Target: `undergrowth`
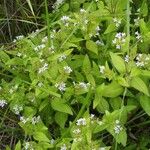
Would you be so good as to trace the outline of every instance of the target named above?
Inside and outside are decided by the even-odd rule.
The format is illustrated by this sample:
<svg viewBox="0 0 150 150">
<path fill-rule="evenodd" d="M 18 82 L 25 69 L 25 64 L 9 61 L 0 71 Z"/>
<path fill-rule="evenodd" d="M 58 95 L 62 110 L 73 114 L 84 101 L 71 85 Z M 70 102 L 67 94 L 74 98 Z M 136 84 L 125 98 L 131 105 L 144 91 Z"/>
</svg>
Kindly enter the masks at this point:
<svg viewBox="0 0 150 150">
<path fill-rule="evenodd" d="M 149 117 L 150 113 L 150 61 L 149 48 L 150 44 L 149 11 L 149 1 L 145 0 L 139 1 L 123 0 L 57 0 L 52 7 L 51 14 L 49 11 L 49 2 L 45 0 L 42 4 L 45 14 L 45 26 L 29 34 L 16 36 L 8 46 L 3 45 L 0 49 L 0 149 L 29 150 L 46 150 L 50 149 L 71 150 L 136 150 L 148 150 L 150 147 L 150 121 Z M 33 15 L 35 15 L 34 6 L 28 1 L 28 7 Z"/>
</svg>

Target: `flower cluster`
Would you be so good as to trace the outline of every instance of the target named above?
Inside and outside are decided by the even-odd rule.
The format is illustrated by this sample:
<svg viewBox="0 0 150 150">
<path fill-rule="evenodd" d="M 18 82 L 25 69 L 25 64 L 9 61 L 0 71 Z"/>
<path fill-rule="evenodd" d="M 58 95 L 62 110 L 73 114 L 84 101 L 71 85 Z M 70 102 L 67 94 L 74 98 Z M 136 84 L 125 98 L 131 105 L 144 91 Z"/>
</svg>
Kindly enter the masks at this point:
<svg viewBox="0 0 150 150">
<path fill-rule="evenodd" d="M 4 99 L 0 100 L 0 107 L 2 107 L 3 108 L 6 104 L 7 106 L 7 104 L 6 100 L 2 100 Z"/>
<path fill-rule="evenodd" d="M 90 84 L 91 83 L 79 82 L 78 86 L 79 84 L 79 88 L 86 90 L 89 88 Z"/>
<path fill-rule="evenodd" d="M 121 19 L 113 18 L 113 22 L 114 22 L 116 27 L 119 27 L 121 23 Z"/>
<path fill-rule="evenodd" d="M 63 144 L 60 149 L 61 150 L 67 150 L 67 148 L 66 144 Z"/>
<path fill-rule="evenodd" d="M 85 126 L 87 124 L 86 121 L 86 119 L 85 118 L 81 118 L 77 120 L 76 125 L 78 126 L 82 126 L 80 125 Z"/>
<path fill-rule="evenodd" d="M 143 41 L 142 37 L 138 31 L 135 32 L 136 38 L 137 40 L 141 42 L 143 42 Z"/>
<path fill-rule="evenodd" d="M 66 83 L 62 82 L 60 83 L 56 83 L 55 86 L 57 88 L 62 92 L 66 90 Z"/>
<path fill-rule="evenodd" d="M 126 55 L 124 59 L 126 63 L 127 62 L 128 63 L 130 59 L 129 55 Z"/>
<path fill-rule="evenodd" d="M 25 123 L 30 122 L 34 125 L 40 121 L 40 116 L 35 117 L 37 116 L 35 116 L 31 118 L 27 117 L 27 118 L 23 116 L 22 117 L 21 115 L 20 120 L 23 124 L 27 124 Z"/>
<path fill-rule="evenodd" d="M 20 36 L 16 36 L 16 37 L 13 41 L 14 43 L 18 41 L 18 40 L 22 40 L 24 37 L 24 35 L 18 35 Z"/>
<path fill-rule="evenodd" d="M 64 72 L 68 74 L 70 74 L 72 71 L 72 69 L 68 66 L 64 66 Z"/>
<path fill-rule="evenodd" d="M 12 87 L 9 91 L 10 94 L 14 93 L 18 88 L 18 85 L 16 85 Z"/>
<path fill-rule="evenodd" d="M 44 63 L 43 67 L 39 68 L 38 72 L 39 74 L 44 72 L 44 71 L 48 69 L 48 64 L 46 63 Z"/>
<path fill-rule="evenodd" d="M 120 122 L 121 121 L 117 120 L 115 122 L 114 132 L 117 134 L 119 134 L 123 129 L 121 125 L 120 126 Z"/>
<path fill-rule="evenodd" d="M 80 129 L 77 129 L 73 130 L 74 135 L 75 134 L 77 134 L 81 133 L 81 130 Z"/>
<path fill-rule="evenodd" d="M 95 42 L 95 43 L 100 46 L 104 46 L 104 43 L 102 41 L 98 40 Z"/>
<path fill-rule="evenodd" d="M 139 25 L 140 18 L 139 17 L 135 19 L 134 18 L 134 22 L 136 26 L 140 26 Z"/>
<path fill-rule="evenodd" d="M 85 9 L 80 9 L 80 13 L 82 14 L 87 12 L 86 11 Z"/>
<path fill-rule="evenodd" d="M 58 59 L 59 62 L 61 62 L 67 58 L 65 54 L 62 54 Z"/>
<path fill-rule="evenodd" d="M 99 31 L 101 31 L 100 27 L 98 25 L 96 28 L 96 34 L 94 35 L 99 35 Z"/>
<path fill-rule="evenodd" d="M 115 36 L 115 39 L 111 42 L 116 45 L 116 49 L 121 49 L 121 47 L 126 41 L 125 36 L 126 38 L 126 34 L 124 33 L 119 32 L 119 34 L 118 32 Z"/>
<path fill-rule="evenodd" d="M 100 72 L 102 74 L 104 74 L 105 70 L 105 66 L 99 66 Z"/>
<path fill-rule="evenodd" d="M 45 48 L 46 47 L 45 44 L 40 44 L 42 45 L 39 45 L 33 49 L 37 52 L 40 50 Z"/>
<path fill-rule="evenodd" d="M 15 114 L 19 115 L 19 114 L 23 109 L 23 107 L 16 104 L 13 108 Z"/>
<path fill-rule="evenodd" d="M 70 25 L 69 24 L 70 17 L 66 16 L 62 16 L 61 19 L 61 20 L 64 24 L 66 26 Z"/>
<path fill-rule="evenodd" d="M 143 67 L 149 63 L 150 61 L 150 57 L 149 56 L 145 56 L 142 54 L 138 54 L 136 58 L 136 63 L 137 67 Z"/>
</svg>

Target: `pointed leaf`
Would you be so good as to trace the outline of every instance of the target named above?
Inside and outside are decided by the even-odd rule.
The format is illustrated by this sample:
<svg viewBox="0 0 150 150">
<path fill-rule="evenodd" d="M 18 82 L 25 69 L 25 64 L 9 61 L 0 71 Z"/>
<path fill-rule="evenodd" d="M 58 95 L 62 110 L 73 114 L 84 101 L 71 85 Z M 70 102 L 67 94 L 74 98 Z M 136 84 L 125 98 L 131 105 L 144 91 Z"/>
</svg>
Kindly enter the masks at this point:
<svg viewBox="0 0 150 150">
<path fill-rule="evenodd" d="M 149 96 L 149 92 L 147 86 L 143 80 L 139 77 L 133 77 L 130 84 L 131 86 L 132 87 L 136 89 L 141 92 L 142 92 L 148 96 Z"/>
</svg>

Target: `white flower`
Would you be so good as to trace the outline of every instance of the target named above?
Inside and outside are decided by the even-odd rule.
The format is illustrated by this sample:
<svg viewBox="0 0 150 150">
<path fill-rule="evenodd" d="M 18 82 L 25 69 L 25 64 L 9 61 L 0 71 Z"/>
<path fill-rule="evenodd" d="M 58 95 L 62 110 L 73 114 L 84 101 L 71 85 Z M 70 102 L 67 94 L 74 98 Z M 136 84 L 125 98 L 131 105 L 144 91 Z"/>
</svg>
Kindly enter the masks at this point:
<svg viewBox="0 0 150 150">
<path fill-rule="evenodd" d="M 70 74 L 72 71 L 72 70 L 69 66 L 65 66 L 64 69 L 65 73 L 66 73 Z"/>
<path fill-rule="evenodd" d="M 59 62 L 61 62 L 67 58 L 65 54 L 62 54 L 58 59 Z"/>
<path fill-rule="evenodd" d="M 30 143 L 28 142 L 26 142 L 24 148 L 26 149 L 24 150 L 28 150 L 30 147 Z"/>
<path fill-rule="evenodd" d="M 92 119 L 96 116 L 93 114 L 92 114 L 90 115 L 90 119 Z"/>
<path fill-rule="evenodd" d="M 74 138 L 74 140 L 72 141 L 77 142 L 81 142 L 83 140 L 80 138 Z"/>
<path fill-rule="evenodd" d="M 6 104 L 7 106 L 7 104 L 6 100 L 0 100 L 0 107 L 2 107 L 3 108 Z"/>
<path fill-rule="evenodd" d="M 143 42 L 142 37 L 138 31 L 135 32 L 136 38 L 138 40 L 140 40 L 140 42 Z"/>
<path fill-rule="evenodd" d="M 62 146 L 61 146 L 60 150 L 67 150 L 67 148 L 65 144 Z"/>
<path fill-rule="evenodd" d="M 81 130 L 80 129 L 77 129 L 73 130 L 74 135 L 75 134 L 77 134 L 81 133 Z"/>
<path fill-rule="evenodd" d="M 25 118 L 24 116 L 21 116 L 20 119 L 21 122 L 25 124 L 25 123 L 29 121 L 29 118 Z"/>
<path fill-rule="evenodd" d="M 105 70 L 105 66 L 99 66 L 100 72 L 100 73 L 104 74 Z"/>
<path fill-rule="evenodd" d="M 86 10 L 84 9 L 80 9 L 80 13 L 86 13 Z"/>
<path fill-rule="evenodd" d="M 55 141 L 54 139 L 51 139 L 50 142 L 52 145 L 56 142 Z"/>
<path fill-rule="evenodd" d="M 36 117 L 37 116 L 34 116 L 31 121 L 33 125 L 34 125 L 40 121 L 40 116 Z"/>
<path fill-rule="evenodd" d="M 137 27 L 139 24 L 140 18 L 139 17 L 135 19 L 134 18 L 134 22 Z"/>
<path fill-rule="evenodd" d="M 127 62 L 128 63 L 130 58 L 127 54 L 124 59 L 126 63 Z"/>
<path fill-rule="evenodd" d="M 39 45 L 33 49 L 37 52 L 40 50 L 45 48 L 46 47 L 45 44 L 40 44 L 42 45 Z"/>
<path fill-rule="evenodd" d="M 23 107 L 18 105 L 15 105 L 13 108 L 13 109 L 16 115 L 17 114 L 18 115 L 23 109 Z"/>
<path fill-rule="evenodd" d="M 42 43 L 46 43 L 48 41 L 48 37 L 46 36 L 42 39 Z"/>
<path fill-rule="evenodd" d="M 20 36 L 16 36 L 16 38 L 12 41 L 15 42 L 24 38 L 24 36 L 22 35 L 18 35 Z"/>
<path fill-rule="evenodd" d="M 84 88 L 82 89 L 87 90 L 90 85 L 89 83 L 81 82 L 79 82 L 79 83 L 80 88 Z"/>
<path fill-rule="evenodd" d="M 70 19 L 70 17 L 66 16 L 62 16 L 61 18 L 61 22 L 62 21 L 65 23 L 69 21 Z"/>
<path fill-rule="evenodd" d="M 116 49 L 121 49 L 121 47 L 126 41 L 125 36 L 126 38 L 126 34 L 124 33 L 119 32 L 119 33 L 116 34 L 114 40 L 112 40 L 112 43 L 116 45 Z"/>
<path fill-rule="evenodd" d="M 66 84 L 63 82 L 59 83 L 60 84 L 56 83 L 55 86 L 57 88 L 62 92 L 66 90 Z"/>
<path fill-rule="evenodd" d="M 46 63 L 42 66 L 44 67 L 39 68 L 38 72 L 39 74 L 44 72 L 44 71 L 48 69 L 48 64 Z"/>
<path fill-rule="evenodd" d="M 121 23 L 121 19 L 113 18 L 113 20 L 115 24 L 116 27 L 119 27 Z"/>
<path fill-rule="evenodd" d="M 96 29 L 96 35 L 99 35 L 99 31 L 101 30 L 99 26 L 97 26 Z"/>
<path fill-rule="evenodd" d="M 104 43 L 99 40 L 98 39 L 95 43 L 98 45 L 102 45 L 103 47 Z"/>
<path fill-rule="evenodd" d="M 119 134 L 123 129 L 120 124 L 120 122 L 121 121 L 117 120 L 115 122 L 114 132 L 117 134 Z"/>
<path fill-rule="evenodd" d="M 42 87 L 43 85 L 42 81 L 41 83 L 40 81 L 37 85 L 39 86 L 37 87 Z"/>
<path fill-rule="evenodd" d="M 22 55 L 19 51 L 16 55 L 16 56 L 21 57 Z"/>
<path fill-rule="evenodd" d="M 86 119 L 85 118 L 81 118 L 77 120 L 76 125 L 79 126 L 83 125 L 84 127 L 86 124 Z"/>
</svg>

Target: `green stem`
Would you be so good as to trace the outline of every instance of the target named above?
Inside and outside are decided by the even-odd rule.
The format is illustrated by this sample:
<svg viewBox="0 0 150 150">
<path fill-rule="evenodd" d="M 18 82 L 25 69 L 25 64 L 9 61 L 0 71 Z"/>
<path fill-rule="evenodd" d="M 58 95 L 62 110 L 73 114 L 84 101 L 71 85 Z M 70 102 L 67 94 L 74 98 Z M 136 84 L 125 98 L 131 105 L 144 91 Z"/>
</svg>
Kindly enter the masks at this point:
<svg viewBox="0 0 150 150">
<path fill-rule="evenodd" d="M 130 46 L 129 48 L 130 44 L 130 0 L 127 0 L 127 4 L 126 13 L 126 18 L 127 22 L 126 27 L 127 32 L 126 30 L 127 34 L 127 39 L 128 37 L 127 46 L 127 52 L 129 55 L 129 50 Z"/>
<path fill-rule="evenodd" d="M 48 46 L 50 46 L 50 23 L 48 9 L 47 0 L 45 0 L 45 4 L 46 18 L 47 24 L 47 28 L 48 42 Z"/>
</svg>

